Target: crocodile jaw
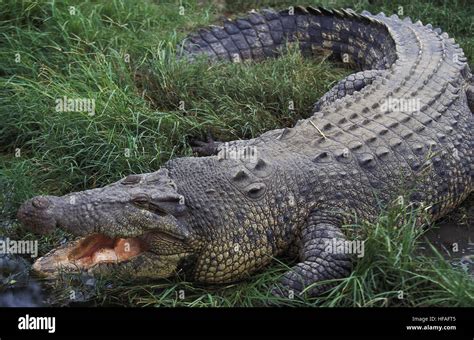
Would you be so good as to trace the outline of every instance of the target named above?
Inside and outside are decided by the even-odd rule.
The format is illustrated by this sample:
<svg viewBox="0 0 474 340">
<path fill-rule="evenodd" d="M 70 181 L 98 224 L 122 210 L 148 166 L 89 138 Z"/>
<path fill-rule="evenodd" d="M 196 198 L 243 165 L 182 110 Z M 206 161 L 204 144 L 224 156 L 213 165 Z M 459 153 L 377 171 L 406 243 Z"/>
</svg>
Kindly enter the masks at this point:
<svg viewBox="0 0 474 340">
<path fill-rule="evenodd" d="M 111 238 L 101 234 L 94 234 L 80 238 L 54 249 L 44 256 L 35 261 L 33 265 L 33 270 L 43 276 L 54 276 L 63 271 L 73 272 L 80 271 L 87 271 L 97 265 L 103 263 L 109 263 L 118 264 L 131 259 L 136 256 L 145 252 L 147 247 L 145 243 L 138 238 Z"/>
</svg>

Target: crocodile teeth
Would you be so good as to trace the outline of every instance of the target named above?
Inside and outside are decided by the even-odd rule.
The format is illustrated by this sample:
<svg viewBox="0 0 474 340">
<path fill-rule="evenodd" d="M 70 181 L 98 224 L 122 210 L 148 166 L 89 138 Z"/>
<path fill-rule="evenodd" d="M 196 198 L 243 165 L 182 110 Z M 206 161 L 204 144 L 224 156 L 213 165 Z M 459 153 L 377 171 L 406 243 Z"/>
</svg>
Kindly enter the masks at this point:
<svg viewBox="0 0 474 340">
<path fill-rule="evenodd" d="M 33 264 L 33 268 L 36 272 L 47 276 L 51 275 L 54 276 L 60 269 L 76 271 L 80 269 L 86 270 L 100 263 L 119 263 L 131 259 L 146 250 L 141 241 L 135 238 L 127 238 L 129 239 L 119 238 L 113 239 L 101 234 L 93 234 L 68 243 L 60 248 L 56 248 L 46 255 L 40 258 Z"/>
</svg>

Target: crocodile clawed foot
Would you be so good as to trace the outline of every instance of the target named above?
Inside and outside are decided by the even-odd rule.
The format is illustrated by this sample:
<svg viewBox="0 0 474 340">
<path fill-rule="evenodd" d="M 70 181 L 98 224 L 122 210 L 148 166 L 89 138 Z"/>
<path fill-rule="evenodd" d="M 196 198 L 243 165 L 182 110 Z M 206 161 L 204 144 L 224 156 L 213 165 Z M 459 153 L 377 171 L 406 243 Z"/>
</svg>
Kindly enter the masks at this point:
<svg viewBox="0 0 474 340">
<path fill-rule="evenodd" d="M 193 152 L 202 157 L 216 155 L 218 151 L 218 146 L 222 143 L 215 140 L 210 132 L 208 132 L 207 139 L 207 141 L 193 140 L 190 141 L 191 147 Z"/>
<path fill-rule="evenodd" d="M 298 287 L 293 287 L 286 284 L 286 283 L 282 281 L 275 284 L 270 288 L 270 297 L 265 306 L 272 307 L 276 307 L 288 305 L 292 305 L 299 302 L 304 303 L 308 303 L 307 298 L 312 298 L 323 295 L 329 290 L 335 286 L 331 285 L 323 284 L 317 285 L 317 284 L 302 290 Z"/>
<path fill-rule="evenodd" d="M 290 287 L 280 283 L 277 283 L 272 286 L 270 290 L 270 295 L 278 300 L 282 299 L 286 300 L 290 300 L 299 299 L 301 296 L 300 291 L 296 291 Z"/>
<path fill-rule="evenodd" d="M 308 298 L 312 298 L 323 295 L 336 286 L 334 283 L 320 283 L 322 284 L 315 283 L 303 289 L 301 286 L 293 287 L 286 282 L 286 276 L 278 283 L 273 285 L 270 290 L 270 294 L 278 300 L 283 299 L 291 301 L 296 301 L 298 300 L 303 301 Z M 279 303 L 273 303 L 277 305 Z"/>
<path fill-rule="evenodd" d="M 265 306 L 270 307 L 279 307 L 287 305 L 292 302 L 300 300 L 301 302 L 301 295 L 297 293 L 291 288 L 280 283 L 276 283 L 270 287 L 268 300 L 266 301 Z"/>
<path fill-rule="evenodd" d="M 280 282 L 273 287 L 271 292 L 274 297 L 284 298 L 289 300 L 311 298 L 319 296 L 329 291 L 330 289 L 335 287 L 335 280 L 346 277 L 351 272 L 352 262 L 350 254 L 340 253 L 333 249 L 331 244 L 337 242 L 341 243 L 345 241 L 345 237 L 338 226 L 336 222 L 332 223 L 326 215 L 326 220 L 322 221 L 318 212 L 313 212 L 308 219 L 308 224 L 302 229 L 303 236 L 301 240 L 300 262 L 282 275 Z"/>
</svg>

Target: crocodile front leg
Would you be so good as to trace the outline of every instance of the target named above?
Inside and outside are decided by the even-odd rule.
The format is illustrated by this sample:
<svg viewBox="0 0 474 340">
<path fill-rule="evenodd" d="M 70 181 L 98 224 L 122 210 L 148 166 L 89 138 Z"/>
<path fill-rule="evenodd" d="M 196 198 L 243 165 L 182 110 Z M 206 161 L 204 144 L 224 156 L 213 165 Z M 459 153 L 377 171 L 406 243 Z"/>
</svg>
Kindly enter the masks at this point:
<svg viewBox="0 0 474 340">
<path fill-rule="evenodd" d="M 336 223 L 324 220 L 314 214 L 308 219 L 307 226 L 302 229 L 302 233 L 299 256 L 300 262 L 282 276 L 279 283 L 274 286 L 271 293 L 278 296 L 292 298 L 292 296 L 302 295 L 303 292 L 310 296 L 317 296 L 331 288 L 334 285 L 330 283 L 308 287 L 317 282 L 345 277 L 350 274 L 352 263 L 349 254 L 339 253 L 331 246 L 340 242 L 347 240 Z"/>
<path fill-rule="evenodd" d="M 207 141 L 193 140 L 191 142 L 192 151 L 201 157 L 205 157 L 215 155 L 218 153 L 218 147 L 223 143 L 219 141 L 216 141 L 210 132 L 209 132 L 207 136 Z"/>
</svg>

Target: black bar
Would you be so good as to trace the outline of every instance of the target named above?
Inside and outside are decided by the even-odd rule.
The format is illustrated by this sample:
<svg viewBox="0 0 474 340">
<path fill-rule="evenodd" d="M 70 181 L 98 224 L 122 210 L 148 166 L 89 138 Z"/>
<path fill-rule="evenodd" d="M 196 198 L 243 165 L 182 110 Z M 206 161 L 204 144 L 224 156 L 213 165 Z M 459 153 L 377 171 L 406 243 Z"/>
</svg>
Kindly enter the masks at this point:
<svg viewBox="0 0 474 340">
<path fill-rule="evenodd" d="M 4 340 L 20 336 L 63 337 L 82 337 L 86 339 L 92 336 L 109 337 L 128 336 L 133 339 L 142 334 L 154 334 L 159 338 L 165 335 L 192 337 L 200 336 L 213 337 L 222 337 L 226 335 L 267 337 L 268 336 L 281 336 L 291 338 L 306 335 L 313 339 L 318 335 L 350 337 L 359 336 L 385 338 L 389 336 L 398 338 L 407 337 L 425 338 L 474 339 L 474 309 L 470 308 L 362 308 L 358 309 L 344 308 L 238 308 L 227 309 L 221 308 L 197 309 L 173 308 L 4 308 L 0 311 L 0 339 Z M 19 318 L 28 315 L 32 317 L 55 317 L 55 333 L 50 333 L 46 330 L 18 330 Z M 407 330 L 407 326 L 426 325 L 456 326 L 456 330 Z M 428 318 L 422 323 L 423 318 Z"/>
</svg>

